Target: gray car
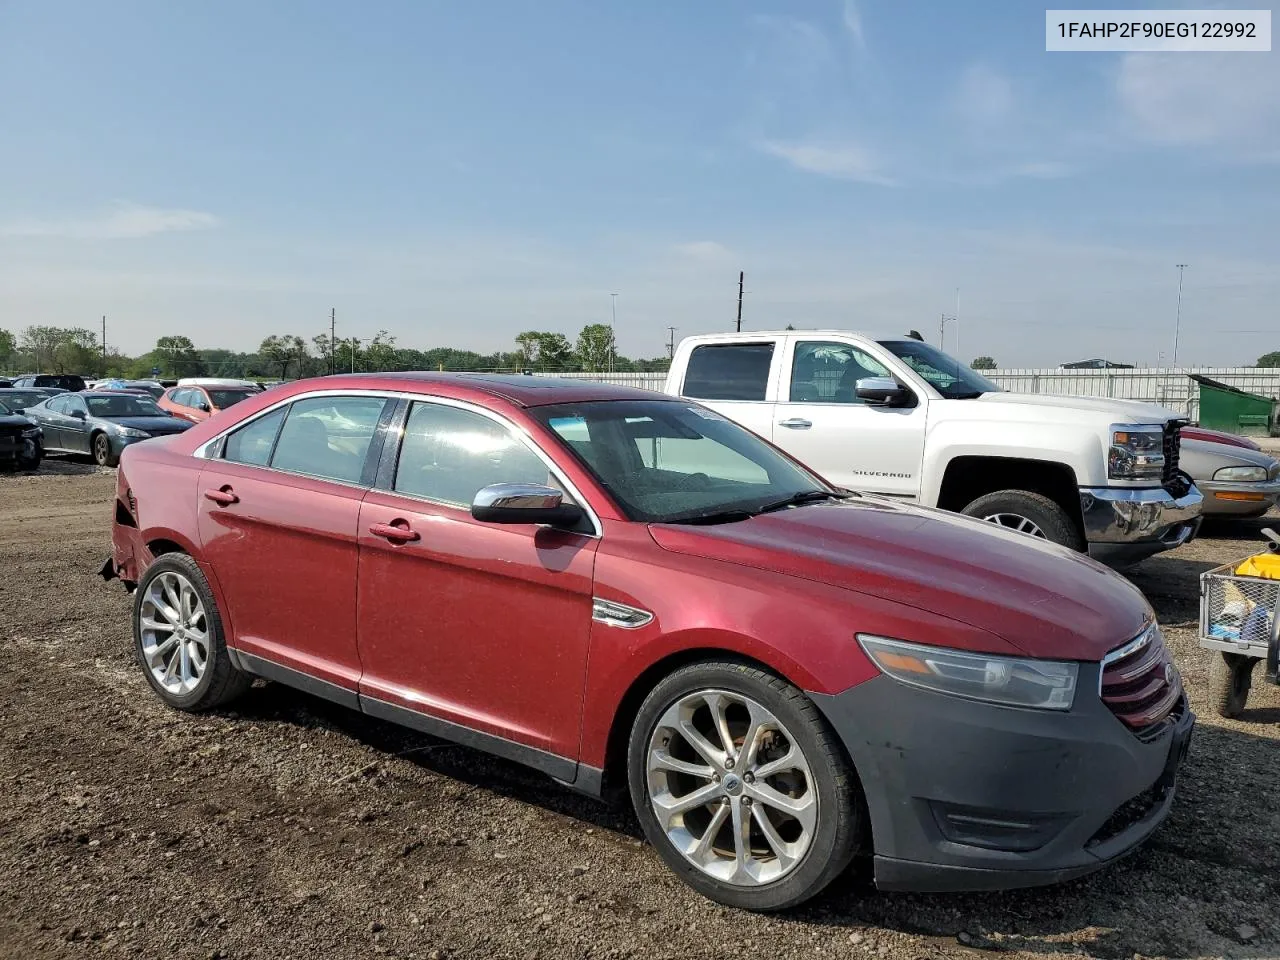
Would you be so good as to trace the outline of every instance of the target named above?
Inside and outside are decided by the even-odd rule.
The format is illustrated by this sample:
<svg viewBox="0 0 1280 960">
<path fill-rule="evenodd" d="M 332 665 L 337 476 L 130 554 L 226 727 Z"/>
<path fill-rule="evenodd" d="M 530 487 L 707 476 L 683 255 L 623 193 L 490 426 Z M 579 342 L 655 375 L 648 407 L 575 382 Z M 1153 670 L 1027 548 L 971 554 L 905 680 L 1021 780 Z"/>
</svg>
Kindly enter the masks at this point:
<svg viewBox="0 0 1280 960">
<path fill-rule="evenodd" d="M 193 425 L 189 422 L 166 414 L 146 394 L 103 391 L 59 394 L 25 410 L 26 415 L 41 425 L 44 431 L 44 445 L 46 453 L 65 453 L 89 455 L 101 466 L 116 466 L 124 447 L 149 438 L 183 432 Z"/>
<path fill-rule="evenodd" d="M 1184 438 L 1181 445 L 1180 467 L 1192 477 L 1203 496 L 1203 515 L 1209 517 L 1256 517 L 1264 514 L 1280 500 L 1280 461 L 1264 452 L 1241 446 Z"/>
</svg>

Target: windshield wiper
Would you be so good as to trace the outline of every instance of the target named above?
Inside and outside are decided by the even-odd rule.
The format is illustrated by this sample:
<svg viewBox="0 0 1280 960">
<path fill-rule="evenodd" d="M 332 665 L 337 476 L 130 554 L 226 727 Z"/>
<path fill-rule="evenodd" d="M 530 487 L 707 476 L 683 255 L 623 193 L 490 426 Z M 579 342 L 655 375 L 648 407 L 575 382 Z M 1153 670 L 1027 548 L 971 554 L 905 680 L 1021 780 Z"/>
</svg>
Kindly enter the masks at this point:
<svg viewBox="0 0 1280 960">
<path fill-rule="evenodd" d="M 968 391 L 949 395 L 947 399 L 959 399 L 964 400 L 971 399 L 975 399 L 983 395 L 985 391 Z"/>
<path fill-rule="evenodd" d="M 782 499 L 768 503 L 760 507 L 755 513 L 760 514 L 776 511 L 790 507 L 827 500 L 839 500 L 848 499 L 850 495 L 833 491 L 811 490 L 797 493 Z"/>
<path fill-rule="evenodd" d="M 688 525 L 707 525 L 736 522 L 747 520 L 755 516 L 754 512 L 742 509 L 728 509 L 672 519 L 664 522 Z"/>
</svg>

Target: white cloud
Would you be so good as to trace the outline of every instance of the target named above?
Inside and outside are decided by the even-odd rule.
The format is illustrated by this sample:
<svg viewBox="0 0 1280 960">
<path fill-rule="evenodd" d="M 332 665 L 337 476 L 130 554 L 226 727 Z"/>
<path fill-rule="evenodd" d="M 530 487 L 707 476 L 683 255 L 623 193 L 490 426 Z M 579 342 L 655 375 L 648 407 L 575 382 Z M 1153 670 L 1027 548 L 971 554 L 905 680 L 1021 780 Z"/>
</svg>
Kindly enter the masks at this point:
<svg viewBox="0 0 1280 960">
<path fill-rule="evenodd" d="M 718 264 L 730 261 L 734 258 L 733 252 L 721 243 L 710 240 L 703 240 L 677 244 L 674 249 L 680 257 L 703 264 Z"/>
<path fill-rule="evenodd" d="M 966 67 L 961 76 L 953 101 L 953 107 L 960 118 L 967 123 L 978 126 L 989 126 L 1005 120 L 1013 110 L 1015 103 L 1013 87 L 1006 76 L 988 65 L 979 62 Z"/>
<path fill-rule="evenodd" d="M 0 236 L 36 238 L 58 238 L 84 240 L 135 239 L 166 233 L 209 229 L 219 225 L 220 219 L 211 213 L 186 209 L 160 208 L 122 202 L 93 216 L 82 218 L 35 220 L 19 220 L 0 224 Z"/>
<path fill-rule="evenodd" d="M 1154 53 L 1128 53 L 1122 58 L 1116 80 L 1116 96 L 1127 123 L 1143 139 L 1162 144 L 1221 148 L 1243 159 L 1258 159 L 1280 149 L 1280 99 L 1275 95 L 1280 86 L 1280 58 L 1270 54 Z"/>
<path fill-rule="evenodd" d="M 860 49 L 865 49 L 866 43 L 862 20 L 859 9 L 855 0 L 844 0 L 842 21 L 845 28 Z"/>
<path fill-rule="evenodd" d="M 834 178 L 885 186 L 894 184 L 893 180 L 881 172 L 879 161 L 873 152 L 856 143 L 831 141 L 765 141 L 759 144 L 759 148 L 770 155 L 783 159 L 798 169 Z"/>
</svg>

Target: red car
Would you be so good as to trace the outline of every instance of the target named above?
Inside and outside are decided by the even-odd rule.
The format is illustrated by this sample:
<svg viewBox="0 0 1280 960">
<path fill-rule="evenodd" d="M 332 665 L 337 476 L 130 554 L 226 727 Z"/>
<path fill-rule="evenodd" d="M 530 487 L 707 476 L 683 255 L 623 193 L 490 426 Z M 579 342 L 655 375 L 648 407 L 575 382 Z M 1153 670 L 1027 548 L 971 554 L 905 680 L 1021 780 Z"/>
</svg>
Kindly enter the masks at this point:
<svg viewBox="0 0 1280 960">
<path fill-rule="evenodd" d="M 303 380 L 250 398 L 183 434 L 127 448 L 119 472 L 112 555 L 102 573 L 136 587 L 133 626 L 139 663 L 157 694 L 182 711 L 217 708 L 264 676 L 367 713 L 522 762 L 593 796 L 628 792 L 646 835 L 677 875 L 715 901 L 755 909 L 783 909 L 818 893 L 861 851 L 872 854 L 881 889 L 975 890 L 1047 883 L 1089 873 L 1141 843 L 1167 815 L 1194 719 L 1149 605 L 1127 580 L 1070 551 L 964 517 L 840 491 L 746 430 L 691 402 L 602 384 L 516 376 L 393 374 Z"/>
<path fill-rule="evenodd" d="M 181 385 L 168 389 L 158 400 L 159 406 L 172 415 L 198 424 L 214 414 L 261 392 L 257 387 L 229 385 L 200 384 L 196 385 Z"/>
</svg>

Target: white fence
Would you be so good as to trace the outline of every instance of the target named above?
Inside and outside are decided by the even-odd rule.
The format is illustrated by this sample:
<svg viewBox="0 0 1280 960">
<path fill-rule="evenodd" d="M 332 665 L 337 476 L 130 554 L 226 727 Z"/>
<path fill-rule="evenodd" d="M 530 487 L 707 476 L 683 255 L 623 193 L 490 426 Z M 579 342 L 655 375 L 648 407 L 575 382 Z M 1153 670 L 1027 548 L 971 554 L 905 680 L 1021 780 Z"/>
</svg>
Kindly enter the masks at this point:
<svg viewBox="0 0 1280 960">
<path fill-rule="evenodd" d="M 1280 368 L 1181 368 L 1177 370 L 1150 368 L 1120 369 L 1066 369 L 1060 368 L 1006 369 L 983 371 L 983 375 L 1008 391 L 1019 392 L 1129 399 L 1155 403 L 1184 412 L 1194 420 L 1198 417 L 1199 385 L 1189 374 L 1201 375 L 1247 391 L 1269 397 L 1280 397 Z M 558 375 L 661 391 L 667 375 L 660 373 L 579 373 Z"/>
</svg>

